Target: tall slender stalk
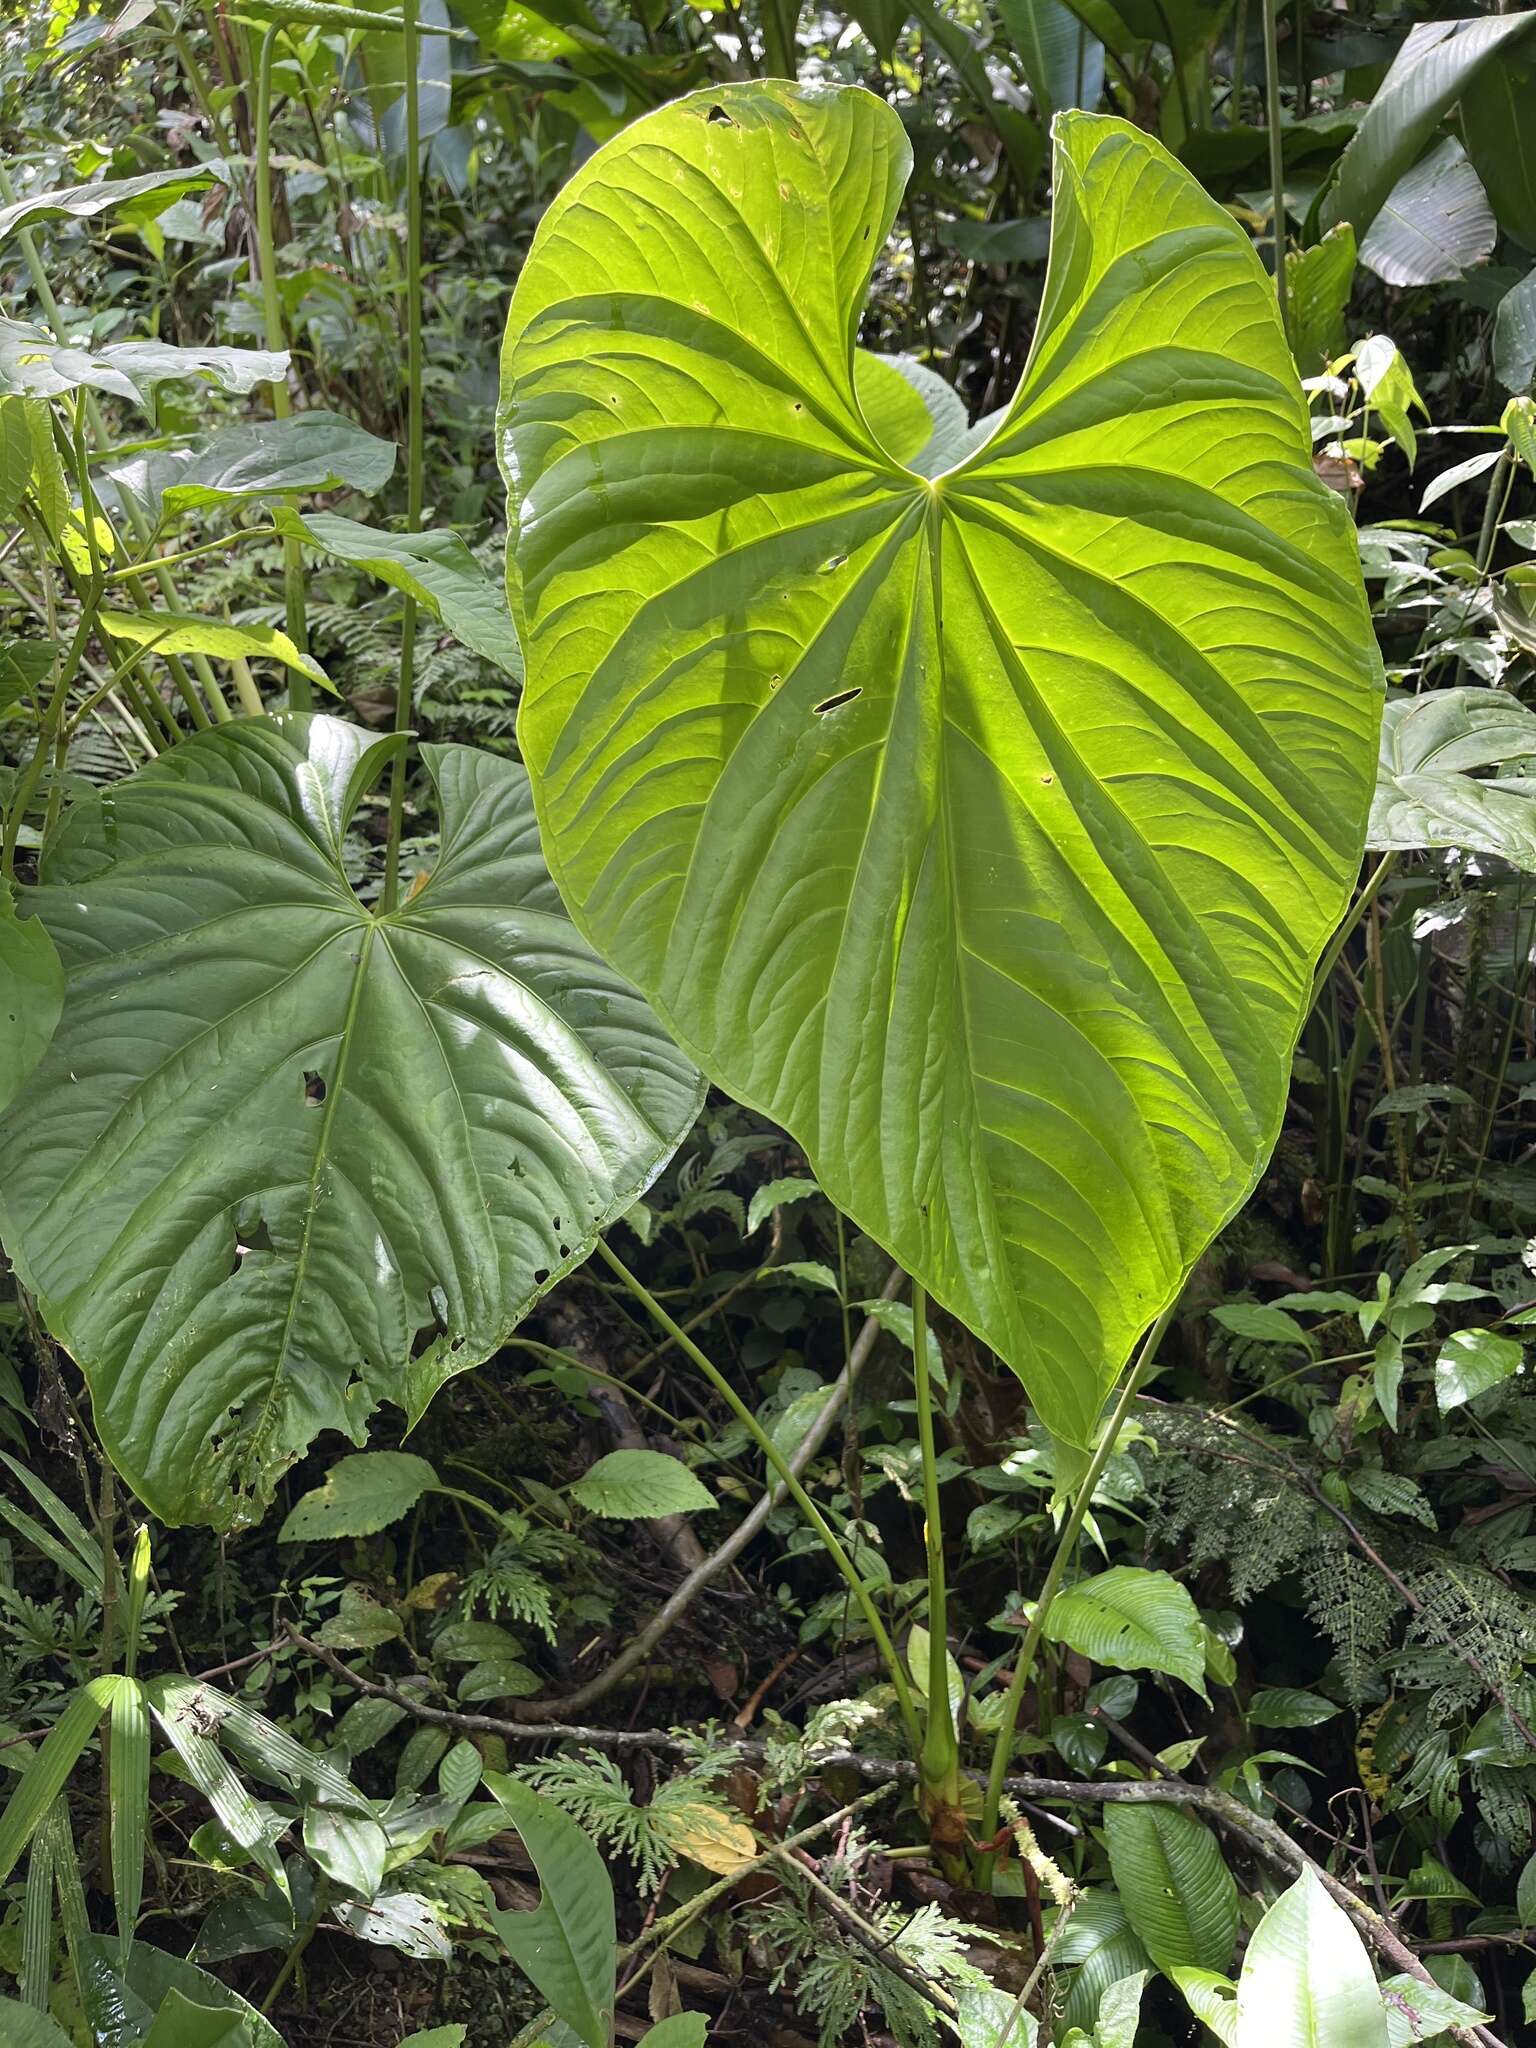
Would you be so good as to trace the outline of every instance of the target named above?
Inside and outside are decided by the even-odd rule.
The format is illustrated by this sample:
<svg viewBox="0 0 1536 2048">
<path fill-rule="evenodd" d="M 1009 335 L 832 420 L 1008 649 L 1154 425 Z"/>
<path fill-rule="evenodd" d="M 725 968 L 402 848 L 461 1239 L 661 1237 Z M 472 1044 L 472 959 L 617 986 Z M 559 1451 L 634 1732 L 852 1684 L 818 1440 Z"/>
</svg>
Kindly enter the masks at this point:
<svg viewBox="0 0 1536 2048">
<path fill-rule="evenodd" d="M 406 119 L 405 169 L 407 225 L 406 270 L 407 369 L 407 531 L 419 530 L 423 495 L 423 360 L 421 260 L 422 238 L 422 198 L 420 156 L 417 0 L 403 0 Z M 399 895 L 399 871 L 406 782 L 405 749 L 400 750 L 392 763 L 382 907 L 387 912 L 395 908 Z M 393 727 L 398 734 L 409 730 L 413 715 L 417 606 L 409 594 L 403 600 L 401 658 Z"/>
<path fill-rule="evenodd" d="M 1150 1328 L 1128 1373 L 1080 1483 L 1018 1653 L 994 1743 L 981 1826 L 982 1839 L 991 1839 L 996 1833 L 1019 1714 L 1033 1670 L 1046 1619 L 1071 1560 L 1096 1487 L 1153 1364 L 1156 1351 L 1177 1304 L 1170 1304 Z M 977 1887 L 987 1891 L 995 1858 L 989 1850 L 978 1861 Z"/>
<path fill-rule="evenodd" d="M 596 1252 L 647 1313 L 698 1368 L 742 1424 L 821 1541 L 848 1586 L 886 1666 L 914 1760 L 922 1752 L 922 1735 L 913 1695 L 904 1669 L 869 1591 L 847 1551 L 755 1415 L 711 1361 L 657 1301 L 603 1239 L 597 1239 Z"/>
<path fill-rule="evenodd" d="M 914 1378 L 917 1426 L 922 1468 L 929 1641 L 926 1724 L 920 1761 L 921 1783 L 931 1805 L 958 1809 L 960 1792 L 958 1744 L 948 1689 L 947 1594 L 933 1414 L 926 1290 L 914 1280 L 912 1293 Z"/>
<path fill-rule="evenodd" d="M 1289 336 L 1288 282 L 1286 272 L 1286 220 L 1278 47 L 1277 10 L 1278 0 L 1263 0 L 1263 23 L 1265 58 L 1265 95 L 1269 169 L 1273 209 L 1274 277 L 1282 324 Z"/>
<path fill-rule="evenodd" d="M 279 294 L 274 234 L 271 150 L 271 120 L 275 42 L 282 29 L 274 23 L 263 34 L 259 55 L 254 148 L 258 254 L 266 347 L 273 352 L 286 351 L 286 332 Z M 284 536 L 285 624 L 290 638 L 301 651 L 307 647 L 303 568 L 301 543 L 293 536 Z M 311 711 L 314 699 L 308 679 L 296 670 L 289 677 L 289 705 L 297 712 Z M 285 374 L 272 380 L 269 389 L 275 419 L 289 418 L 292 408 Z"/>
</svg>

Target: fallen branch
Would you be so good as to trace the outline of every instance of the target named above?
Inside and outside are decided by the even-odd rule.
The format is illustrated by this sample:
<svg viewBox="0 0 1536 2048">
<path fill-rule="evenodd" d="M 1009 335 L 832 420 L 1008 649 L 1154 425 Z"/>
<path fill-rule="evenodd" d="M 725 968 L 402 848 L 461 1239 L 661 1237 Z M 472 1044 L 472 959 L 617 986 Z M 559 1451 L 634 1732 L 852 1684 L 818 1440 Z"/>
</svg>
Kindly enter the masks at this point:
<svg viewBox="0 0 1536 2048">
<path fill-rule="evenodd" d="M 756 1537 L 788 1494 L 782 1480 L 769 1489 L 717 1549 L 690 1571 L 660 1608 L 601 1672 L 564 1697 L 541 1702 L 525 1702 L 519 1709 L 520 1717 L 532 1722 L 550 1721 L 582 1710 L 606 1695 L 650 1655 L 655 1646 L 680 1620 L 698 1596 Z M 868 1315 L 812 1426 L 787 1461 L 798 1479 L 821 1449 L 883 1327 L 876 1315 Z M 881 1292 L 882 1302 L 896 1299 L 905 1283 L 905 1274 L 894 1267 Z"/>
</svg>

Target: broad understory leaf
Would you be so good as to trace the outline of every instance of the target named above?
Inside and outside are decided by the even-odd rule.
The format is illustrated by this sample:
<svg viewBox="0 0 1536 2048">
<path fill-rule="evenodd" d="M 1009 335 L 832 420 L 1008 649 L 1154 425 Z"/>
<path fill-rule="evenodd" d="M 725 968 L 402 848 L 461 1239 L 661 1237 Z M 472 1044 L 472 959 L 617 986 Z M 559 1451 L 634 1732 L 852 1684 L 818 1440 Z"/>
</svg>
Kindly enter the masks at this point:
<svg viewBox="0 0 1536 2048">
<path fill-rule="evenodd" d="M 1390 285 L 1409 286 L 1456 281 L 1490 256 L 1497 238 L 1496 222 L 1481 182 L 1459 141 L 1448 136 L 1399 180 L 1377 214 L 1359 247 L 1359 261 Z"/>
<path fill-rule="evenodd" d="M 1235 1984 L 1221 1972 L 1177 1967 L 1168 1973 L 1183 1995 L 1192 2013 L 1227 2048 L 1235 2048 L 1237 2017 Z"/>
<path fill-rule="evenodd" d="M 1347 219 L 1362 240 L 1399 180 L 1414 165 L 1433 133 L 1489 61 L 1509 54 L 1536 22 L 1536 11 L 1415 24 L 1410 30 L 1339 165 L 1337 177 L 1321 199 L 1318 218 L 1325 229 Z"/>
<path fill-rule="evenodd" d="M 1437 1406 L 1442 1413 L 1462 1405 L 1524 1370 L 1524 1352 L 1520 1342 L 1487 1329 L 1470 1329 L 1452 1333 L 1441 1350 L 1435 1363 L 1435 1387 Z"/>
<path fill-rule="evenodd" d="M 1062 1590 L 1051 1605 L 1043 1628 L 1047 1639 L 1067 1645 L 1094 1662 L 1119 1670 L 1153 1669 L 1168 1672 L 1205 1696 L 1205 1636 L 1196 1607 L 1186 1588 L 1169 1574 L 1130 1566 L 1115 1566 Z"/>
<path fill-rule="evenodd" d="M 1461 130 L 1468 154 L 1486 191 L 1499 225 L 1528 251 L 1536 254 L 1536 125 L 1531 116 L 1536 103 L 1536 53 L 1529 40 L 1479 70 L 1461 97 Z"/>
<path fill-rule="evenodd" d="M 1388 2048 L 1385 2012 L 1364 1945 L 1346 1915 L 1309 1869 L 1269 1908 L 1250 1941 L 1239 1980 L 1234 2048 Z"/>
<path fill-rule="evenodd" d="M 1514 778 L 1479 779 L 1474 772 L 1536 761 L 1536 717 L 1509 694 L 1484 688 L 1452 688 L 1397 700 L 1387 705 L 1382 726 L 1378 782 L 1368 830 L 1368 846 L 1381 852 L 1455 848 L 1495 855 L 1528 873 L 1536 870 L 1536 777 L 1525 794 Z"/>
<path fill-rule="evenodd" d="M 16 231 L 49 218 L 95 219 L 110 215 L 137 227 L 153 220 L 184 195 L 209 187 L 217 181 L 211 170 L 179 169 L 149 173 L 135 178 L 105 180 L 35 192 L 0 208 L 0 243 Z"/>
<path fill-rule="evenodd" d="M 18 918 L 11 883 L 0 879 L 0 1111 L 10 1103 L 46 1051 L 61 1014 L 64 992 L 64 973 L 55 947 L 44 926 L 34 917 Z"/>
<path fill-rule="evenodd" d="M 1105 1808 L 1104 1823 L 1113 1878 L 1132 1926 L 1155 1964 L 1166 1973 L 1180 1967 L 1223 1971 L 1230 1962 L 1238 1925 L 1238 1891 L 1214 1834 L 1195 1817 L 1168 1805 L 1112 1803 Z"/>
<path fill-rule="evenodd" d="M 233 1989 L 182 1957 L 161 1950 L 141 1940 L 136 1942 L 125 1970 L 118 1969 L 115 1945 L 102 1935 L 86 1934 L 82 1940 L 94 1965 L 93 1980 L 101 2017 L 111 2021 L 110 2031 L 98 2026 L 97 2038 L 105 2048 L 127 2048 L 146 2039 L 153 2022 L 175 1992 L 194 2007 L 227 2011 L 237 2026 L 232 2040 L 242 2048 L 285 2048 L 275 2028 Z"/>
<path fill-rule="evenodd" d="M 428 1460 L 405 1452 L 378 1451 L 344 1457 L 330 1469 L 322 1486 L 305 1494 L 288 1514 L 278 1534 L 278 1542 L 319 1541 L 378 1533 L 405 1515 L 427 1491 L 438 1486 L 437 1473 Z"/>
<path fill-rule="evenodd" d="M 511 1777 L 488 1772 L 484 1784 L 508 1814 L 536 1868 L 542 1895 L 536 1909 L 493 1912 L 490 1917 L 510 1956 L 564 2023 L 590 2048 L 609 2048 L 616 1983 L 614 1902 L 611 1882 L 599 1851 L 578 1824 L 549 1799 Z"/>
<path fill-rule="evenodd" d="M 149 409 L 153 387 L 161 382 L 202 379 L 236 394 L 248 393 L 258 385 L 281 380 L 287 374 L 288 354 L 231 347 L 200 349 L 147 340 L 113 342 L 90 348 L 57 340 L 40 328 L 0 317 L 0 393 L 48 399 L 82 387 L 103 391 Z"/>
<path fill-rule="evenodd" d="M 1105 70 L 1104 47 L 1062 0 L 998 0 L 998 16 L 1028 82 L 1038 110 L 1044 119 L 1067 108 L 1094 108 L 1103 94 Z"/>
<path fill-rule="evenodd" d="M 410 596 L 467 646 L 520 682 L 523 675 L 522 654 L 504 595 L 457 534 L 447 531 L 392 535 L 337 514 L 298 511 L 284 506 L 274 516 L 279 529 L 311 544 L 332 557 L 357 566 Z"/>
<path fill-rule="evenodd" d="M 552 866 L 574 918 L 724 1088 L 791 1130 L 832 1199 L 1020 1372 L 1051 1429 L 1082 1445 L 1131 1346 L 1251 1187 L 1273 1143 L 1314 960 L 1342 911 L 1357 866 L 1381 689 L 1347 511 L 1312 474 L 1305 410 L 1270 288 L 1244 235 L 1158 145 L 1122 122 L 1074 113 L 1057 118 L 1053 257 L 1035 345 L 1019 392 L 991 440 L 941 479 L 918 478 L 877 442 L 856 402 L 853 335 L 909 162 L 899 121 L 863 90 L 764 83 L 693 95 L 635 123 L 580 169 L 546 213 L 514 295 L 503 359 L 500 452 L 509 487 L 509 584 L 529 672 L 518 726 Z"/>
<path fill-rule="evenodd" d="M 324 1427 L 362 1439 L 368 1413 L 386 1397 L 417 1417 L 444 1379 L 482 1360 L 649 1184 L 689 1127 L 701 1097 L 697 1078 L 630 987 L 593 956 L 566 919 L 543 863 L 523 770 L 465 747 L 425 750 L 440 798 L 444 845 L 433 869 L 387 917 L 362 906 L 347 881 L 346 827 L 397 744 L 319 717 L 237 721 L 191 738 L 98 801 L 76 805 L 27 897 L 58 945 L 68 978 L 64 1017 L 46 1056 L 0 1124 L 0 1208 L 8 1251 L 87 1378 L 102 1439 L 129 1483 L 162 1519 L 232 1525 L 261 1513 L 278 1478 Z"/>
<path fill-rule="evenodd" d="M 660 1451 L 634 1448 L 615 1450 L 598 1459 L 569 1489 L 572 1499 L 592 1513 L 612 1519 L 649 1519 L 675 1514 L 712 1510 L 718 1505 L 711 1493 L 680 1460 Z"/>
<path fill-rule="evenodd" d="M 1124 1904 L 1112 1889 L 1091 1888 L 1083 1892 L 1077 1906 L 1052 1950 L 1054 1966 L 1073 1971 L 1062 2017 L 1064 2025 L 1088 2027 L 1094 2024 L 1103 1995 L 1115 1984 L 1147 1967 L 1149 1958 L 1125 1916 Z"/>
<path fill-rule="evenodd" d="M 247 502 L 288 493 L 350 489 L 369 494 L 382 488 L 394 471 L 396 447 L 341 416 L 317 409 L 281 419 L 231 426 L 178 448 L 138 450 L 109 460 L 100 466 L 122 496 L 132 499 L 154 526 L 192 509 L 220 503 Z"/>
</svg>

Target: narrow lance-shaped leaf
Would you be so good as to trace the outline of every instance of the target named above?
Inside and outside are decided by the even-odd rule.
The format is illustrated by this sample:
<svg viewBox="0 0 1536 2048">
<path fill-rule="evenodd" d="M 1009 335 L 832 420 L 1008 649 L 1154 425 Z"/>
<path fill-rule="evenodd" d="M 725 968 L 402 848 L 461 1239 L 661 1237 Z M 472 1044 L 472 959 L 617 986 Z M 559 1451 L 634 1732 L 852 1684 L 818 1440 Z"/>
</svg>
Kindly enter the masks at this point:
<svg viewBox="0 0 1536 2048">
<path fill-rule="evenodd" d="M 510 1956 L 587 2048 L 608 2048 L 616 1984 L 613 1891 L 602 1857 L 582 1829 L 554 1803 L 511 1777 L 488 1773 L 484 1784 L 507 1812 L 535 1866 L 542 1892 L 537 1908 L 492 1913 L 490 1917 Z"/>
<path fill-rule="evenodd" d="M 500 453 L 510 490 L 509 580 L 529 674 L 518 725 L 553 869 L 571 913 L 721 1085 L 790 1129 L 831 1197 L 1021 1373 L 1052 1429 L 1082 1444 L 1129 1349 L 1252 1186 L 1274 1140 L 1315 959 L 1345 905 L 1359 857 L 1382 687 L 1347 512 L 1312 474 L 1305 407 L 1268 283 L 1244 235 L 1158 145 L 1122 122 L 1077 114 L 1057 119 L 1053 256 L 1037 336 L 1021 388 L 990 441 L 932 481 L 893 460 L 860 411 L 852 348 L 865 287 L 897 207 L 909 154 L 897 117 L 866 92 L 764 83 L 693 95 L 635 123 L 585 164 L 546 212 L 514 296 L 503 359 Z"/>
<path fill-rule="evenodd" d="M 370 1409 L 387 1397 L 418 1416 L 443 1380 L 488 1356 L 541 1294 L 587 1256 L 596 1234 L 643 1193 L 690 1125 L 701 1097 L 696 1076 L 631 988 L 576 936 L 544 868 L 522 768 L 464 748 L 427 749 L 440 800 L 442 851 L 388 915 L 360 903 L 348 879 L 346 838 L 355 808 L 397 747 L 330 718 L 237 721 L 194 737 L 69 817 L 27 898 L 57 942 L 68 974 L 64 1017 L 46 1056 L 0 1124 L 0 1210 L 7 1249 L 90 1384 L 96 1423 L 118 1468 L 162 1520 L 228 1523 L 260 1513 L 280 1475 L 324 1427 L 361 1439 Z"/>
</svg>

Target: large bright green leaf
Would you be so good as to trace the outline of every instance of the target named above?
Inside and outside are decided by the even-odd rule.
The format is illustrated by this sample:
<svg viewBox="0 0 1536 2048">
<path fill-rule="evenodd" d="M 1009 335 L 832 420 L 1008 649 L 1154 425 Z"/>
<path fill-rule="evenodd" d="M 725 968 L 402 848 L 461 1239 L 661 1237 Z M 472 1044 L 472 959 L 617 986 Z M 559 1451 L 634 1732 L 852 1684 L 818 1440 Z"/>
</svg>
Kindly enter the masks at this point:
<svg viewBox="0 0 1536 2048">
<path fill-rule="evenodd" d="M 43 329 L 0 317 L 0 393 L 47 399 L 83 387 L 102 391 L 148 408 L 153 386 L 166 381 L 206 380 L 234 393 L 248 393 L 258 384 L 279 381 L 287 374 L 288 354 L 231 347 L 201 349 L 148 340 L 110 342 L 93 348 L 57 340 Z"/>
<path fill-rule="evenodd" d="M 1153 1669 L 1170 1673 L 1204 1695 L 1205 1651 L 1203 1626 L 1189 1591 L 1169 1574 L 1131 1566 L 1115 1566 L 1064 1589 L 1052 1603 L 1043 1626 L 1047 1638 L 1072 1648 L 1095 1663 L 1119 1670 Z"/>
<path fill-rule="evenodd" d="M 1490 60 L 1509 53 L 1536 23 L 1536 11 L 1418 23 L 1410 30 L 1339 165 L 1337 177 L 1320 202 L 1319 217 L 1323 228 L 1348 220 L 1362 239 L 1403 174 L 1413 166 L 1437 128 Z"/>
<path fill-rule="evenodd" d="M 64 996 L 64 975 L 57 951 L 45 928 L 34 918 L 18 918 L 10 882 L 0 879 L 0 1111 L 11 1101 L 43 1055 L 57 1025 Z"/>
<path fill-rule="evenodd" d="M 1122 122 L 1074 113 L 1056 121 L 1055 250 L 1032 359 L 1005 421 L 965 464 L 930 482 L 890 458 L 855 401 L 853 334 L 909 161 L 899 121 L 864 91 L 765 84 L 691 96 L 637 122 L 584 165 L 546 212 L 513 299 L 503 363 L 500 450 L 510 489 L 510 587 L 529 669 L 519 728 L 553 868 L 577 923 L 642 988 L 716 1081 L 791 1130 L 832 1198 L 1021 1372 L 1054 1431 L 1082 1443 L 1132 1343 L 1251 1187 L 1274 1140 L 1315 957 L 1342 910 L 1357 866 L 1381 687 L 1346 509 L 1312 474 L 1305 411 L 1269 286 L 1243 234 L 1157 144 Z"/>
<path fill-rule="evenodd" d="M 28 898 L 58 943 L 68 978 L 64 1017 L 48 1053 L 0 1125 L 0 1208 L 7 1248 L 88 1379 L 101 1436 L 127 1479 L 163 1520 L 228 1523 L 261 1511 L 278 1477 L 323 1427 L 361 1438 L 368 1412 L 386 1397 L 419 1414 L 441 1381 L 487 1356 L 540 1295 L 587 1255 L 596 1233 L 642 1193 L 686 1131 L 700 1101 L 697 1080 L 630 987 L 593 957 L 562 912 L 541 857 L 523 770 L 465 747 L 427 750 L 442 806 L 443 848 L 429 877 L 386 917 L 364 908 L 348 884 L 345 833 L 357 804 L 395 748 L 337 720 L 241 720 L 197 736 L 71 815 Z"/>
<path fill-rule="evenodd" d="M 1387 2048 L 1386 2016 L 1364 1945 L 1346 1915 L 1308 1869 L 1268 1910 L 1249 1943 L 1238 1987 L 1235 2048 Z"/>
<path fill-rule="evenodd" d="M 1536 763 L 1536 717 L 1507 692 L 1471 687 L 1426 692 L 1388 704 L 1383 722 L 1378 783 L 1369 824 L 1369 845 L 1384 852 L 1452 848 L 1494 854 L 1526 872 L 1536 872 L 1536 802 L 1508 779 L 1480 779 L 1473 771 Z"/>
<path fill-rule="evenodd" d="M 589 2048 L 609 2048 L 616 1980 L 613 1889 L 601 1855 L 581 1827 L 549 1799 L 513 1778 L 489 1772 L 483 1783 L 505 1810 L 534 1864 L 542 1893 L 535 1909 L 492 1912 L 490 1918 L 511 1957 L 560 2017 Z"/>
<path fill-rule="evenodd" d="M 1165 1804 L 1109 1804 L 1103 1816 L 1112 1874 L 1132 1926 L 1155 1964 L 1166 1972 L 1182 1966 L 1221 1971 L 1230 1963 L 1238 1925 L 1238 1890 L 1214 1834 L 1193 1816 Z"/>
<path fill-rule="evenodd" d="M 180 448 L 139 450 L 112 458 L 102 466 L 121 494 L 133 499 L 153 522 L 212 504 L 249 501 L 288 493 L 350 489 L 372 493 L 387 483 L 396 463 L 395 447 L 340 415 L 318 410 L 227 427 Z"/>
</svg>

